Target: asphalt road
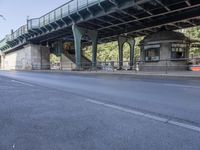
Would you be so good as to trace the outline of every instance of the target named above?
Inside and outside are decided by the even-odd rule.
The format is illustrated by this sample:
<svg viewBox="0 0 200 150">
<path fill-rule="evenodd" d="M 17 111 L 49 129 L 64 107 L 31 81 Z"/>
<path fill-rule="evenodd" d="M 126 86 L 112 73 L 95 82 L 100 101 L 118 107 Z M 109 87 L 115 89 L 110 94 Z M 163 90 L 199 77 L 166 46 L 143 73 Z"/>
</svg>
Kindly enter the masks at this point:
<svg viewBox="0 0 200 150">
<path fill-rule="evenodd" d="M 191 80 L 178 80 L 138 79 L 115 76 L 98 76 L 76 75 L 65 73 L 6 72 L 1 70 L 0 78 L 0 150 L 102 150 L 200 150 L 200 81 Z"/>
</svg>

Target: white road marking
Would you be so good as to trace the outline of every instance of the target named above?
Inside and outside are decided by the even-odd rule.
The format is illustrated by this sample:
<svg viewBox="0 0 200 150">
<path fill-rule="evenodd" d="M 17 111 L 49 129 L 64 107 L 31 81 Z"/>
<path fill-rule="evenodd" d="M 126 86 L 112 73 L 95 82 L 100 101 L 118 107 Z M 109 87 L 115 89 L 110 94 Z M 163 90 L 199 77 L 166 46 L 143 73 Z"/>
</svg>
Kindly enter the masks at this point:
<svg viewBox="0 0 200 150">
<path fill-rule="evenodd" d="M 195 126 L 183 123 L 171 120 L 167 122 L 170 124 L 171 124 L 181 127 L 185 128 L 196 131 L 200 132 L 200 127 Z"/>
<path fill-rule="evenodd" d="M 139 116 L 140 116 L 151 119 L 157 121 L 162 122 L 168 124 L 174 125 L 180 127 L 191 130 L 198 132 L 200 132 L 200 127 L 192 125 L 189 124 L 176 121 L 166 118 L 150 114 L 141 112 L 139 111 L 126 108 L 119 106 L 106 103 L 90 99 L 85 99 L 86 102 L 92 103 L 98 105 L 104 106 L 105 107 L 114 109 L 124 112 Z"/>
<path fill-rule="evenodd" d="M 27 83 L 15 80 L 10 80 L 13 82 L 24 85 L 33 87 L 34 85 Z"/>
<path fill-rule="evenodd" d="M 162 84 L 165 86 L 170 86 L 174 87 L 172 86 L 176 87 L 189 88 L 195 88 L 200 89 L 200 86 L 191 86 L 187 85 L 175 84 Z"/>
</svg>

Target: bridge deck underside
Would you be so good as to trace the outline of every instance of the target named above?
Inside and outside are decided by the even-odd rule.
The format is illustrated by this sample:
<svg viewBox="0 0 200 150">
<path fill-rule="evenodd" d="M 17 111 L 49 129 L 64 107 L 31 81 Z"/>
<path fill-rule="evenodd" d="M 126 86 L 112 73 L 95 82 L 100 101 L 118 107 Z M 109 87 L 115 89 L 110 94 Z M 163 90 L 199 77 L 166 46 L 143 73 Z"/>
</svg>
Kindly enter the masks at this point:
<svg viewBox="0 0 200 150">
<path fill-rule="evenodd" d="M 123 0 L 107 0 L 93 6 L 87 9 L 84 9 L 68 17 L 63 18 L 62 20 L 65 23 L 58 28 L 52 32 L 47 31 L 47 32 L 31 38 L 31 41 L 36 42 L 40 42 L 53 41 L 58 38 L 73 39 L 73 36 L 71 28 L 73 21 L 79 26 L 88 29 L 95 30 L 99 30 L 99 41 L 104 42 L 116 40 L 117 36 L 125 34 L 127 36 L 137 37 L 150 34 L 159 30 L 164 27 L 169 30 L 173 30 L 196 26 L 200 25 L 200 16 L 199 18 L 200 10 L 200 3 L 198 0 L 194 1 L 182 0 L 177 1 L 171 0 L 139 0 L 135 3 L 131 0 L 121 1 Z M 57 24 L 62 21 L 58 20 Z"/>
<path fill-rule="evenodd" d="M 98 32 L 99 42 L 106 42 L 116 40 L 119 35 L 123 35 L 133 37 L 144 36 L 156 32 L 164 27 L 169 30 L 173 30 L 196 26 L 200 25 L 200 0 L 134 0 L 101 0 L 91 5 L 90 5 L 74 13 L 61 18 L 44 26 L 36 28 L 32 28 L 27 31 L 30 33 L 25 36 L 26 40 L 36 44 L 45 44 L 48 42 L 50 43 L 56 40 L 63 39 L 73 40 L 72 24 L 75 24 L 81 27 L 92 30 L 97 30 Z"/>
</svg>

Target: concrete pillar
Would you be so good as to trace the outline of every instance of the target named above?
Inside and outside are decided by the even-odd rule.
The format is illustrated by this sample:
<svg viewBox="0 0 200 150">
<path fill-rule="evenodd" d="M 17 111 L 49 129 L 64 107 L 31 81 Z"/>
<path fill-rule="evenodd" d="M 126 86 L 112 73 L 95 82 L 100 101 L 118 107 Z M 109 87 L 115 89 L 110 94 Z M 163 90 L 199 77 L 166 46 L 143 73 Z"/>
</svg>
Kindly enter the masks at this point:
<svg viewBox="0 0 200 150">
<path fill-rule="evenodd" d="M 41 61 L 42 67 L 41 69 L 48 70 L 50 69 L 50 48 L 45 46 L 41 46 L 40 48 L 42 52 L 41 55 L 42 53 L 41 57 L 42 63 Z"/>
<path fill-rule="evenodd" d="M 26 52 L 30 51 L 28 55 L 31 58 L 28 58 L 27 59 L 28 62 L 29 60 L 30 59 L 31 62 L 28 63 L 31 63 L 32 65 L 32 69 L 35 70 L 46 70 L 50 69 L 50 48 L 46 46 L 30 44 L 23 47 L 25 48 L 24 51 Z M 20 53 L 20 51 L 17 52 Z M 29 67 L 28 65 L 27 67 Z"/>
<path fill-rule="evenodd" d="M 0 51 L 0 70 L 3 69 L 4 69 L 4 60 L 5 54 L 4 53 Z"/>
<path fill-rule="evenodd" d="M 88 35 L 92 41 L 92 63 L 94 68 L 96 65 L 97 48 L 98 32 L 96 31 L 83 28 L 76 26 L 78 25 L 73 24 L 72 27 L 74 38 L 75 47 L 76 59 L 76 69 L 79 70 L 81 69 L 81 39 L 83 36 L 84 35 Z"/>
</svg>

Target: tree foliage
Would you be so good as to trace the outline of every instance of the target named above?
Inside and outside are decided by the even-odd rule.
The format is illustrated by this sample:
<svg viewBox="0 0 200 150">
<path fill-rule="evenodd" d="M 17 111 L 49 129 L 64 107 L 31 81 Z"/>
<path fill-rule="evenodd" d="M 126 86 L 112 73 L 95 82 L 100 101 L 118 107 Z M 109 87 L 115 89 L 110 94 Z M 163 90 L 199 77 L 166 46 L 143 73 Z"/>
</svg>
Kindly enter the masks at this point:
<svg viewBox="0 0 200 150">
<path fill-rule="evenodd" d="M 116 41 L 107 43 L 100 44 L 98 45 L 97 56 L 97 60 L 100 61 L 117 61 L 119 60 L 118 49 L 118 42 Z M 129 61 L 130 59 L 130 47 L 128 43 L 125 43 L 123 47 L 124 51 L 123 52 L 124 57 L 124 61 Z M 140 50 L 139 45 L 140 42 L 143 37 L 138 37 L 140 38 L 136 38 L 135 56 L 135 59 L 138 59 L 140 54 Z M 90 60 L 92 57 L 92 50 L 91 46 L 87 47 L 86 47 L 83 51 L 86 57 L 88 57 Z"/>
<path fill-rule="evenodd" d="M 101 44 L 98 45 L 97 60 L 100 61 L 118 61 L 118 44 L 115 40 L 115 42 L 113 42 Z M 195 28 L 190 28 L 179 31 L 180 32 L 182 32 L 191 39 L 198 40 L 200 41 L 200 27 L 193 27 Z M 137 38 L 136 39 L 135 56 L 135 60 L 138 60 L 140 55 L 140 46 L 139 44 L 143 37 L 139 37 Z M 124 56 L 124 61 L 129 61 L 130 57 L 130 48 L 128 44 L 124 44 L 124 50 L 123 52 Z M 90 47 L 86 47 L 84 50 L 84 55 L 90 59 L 92 58 L 92 48 Z M 200 48 L 191 48 L 190 53 L 192 55 L 198 57 L 200 57 Z"/>
<path fill-rule="evenodd" d="M 195 28 L 191 28 L 187 29 L 181 31 L 184 33 L 186 33 L 184 34 L 192 40 L 194 40 L 199 41 L 199 42 L 196 43 L 200 43 L 200 33 L 200 27 L 193 27 Z M 200 57 L 200 48 L 194 47 L 196 48 L 191 48 L 190 51 L 190 55 L 191 55 L 195 57 Z"/>
</svg>

